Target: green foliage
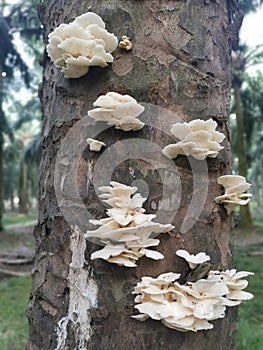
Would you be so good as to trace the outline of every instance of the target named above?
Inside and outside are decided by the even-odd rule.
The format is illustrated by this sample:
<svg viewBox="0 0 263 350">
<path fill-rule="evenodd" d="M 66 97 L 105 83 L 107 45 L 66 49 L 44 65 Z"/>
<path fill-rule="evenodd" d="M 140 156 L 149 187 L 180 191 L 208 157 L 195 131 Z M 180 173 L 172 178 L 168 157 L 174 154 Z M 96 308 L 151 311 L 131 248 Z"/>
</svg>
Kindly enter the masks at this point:
<svg viewBox="0 0 263 350">
<path fill-rule="evenodd" d="M 241 8 L 244 12 L 246 14 L 248 14 L 250 12 L 256 11 L 260 6 L 263 2 L 262 0 L 239 0 L 239 4 Z"/>
<path fill-rule="evenodd" d="M 0 338 L 1 350 L 20 350 L 24 349 L 27 341 L 28 328 L 25 313 L 27 307 L 29 294 L 31 286 L 31 278 L 29 277 L 19 277 L 7 278 L 0 280 L 0 293 L 1 297 L 0 310 Z"/>
<path fill-rule="evenodd" d="M 37 212 L 36 210 L 32 210 L 28 215 L 22 215 L 18 213 L 14 212 L 5 213 L 7 214 L 4 217 L 3 222 L 5 226 L 17 224 L 25 224 L 34 222 L 37 218 Z M 1 249 L 1 244 L 0 247 Z M 8 227 L 7 228 L 8 230 Z"/>
<path fill-rule="evenodd" d="M 261 131 L 263 126 L 263 78 L 262 73 L 259 72 L 256 76 L 248 76 L 241 90 L 241 96 L 243 105 L 244 115 L 244 124 L 246 140 L 248 150 L 253 150 L 260 140 L 262 135 Z M 250 155 L 253 157 L 253 154 Z"/>
<path fill-rule="evenodd" d="M 4 187 L 1 179 L 0 190 L 0 200 L 2 203 L 2 197 L 11 201 L 14 196 L 20 194 L 22 204 L 22 197 L 27 203 L 27 198 L 26 191 L 32 191 L 35 195 L 37 191 L 37 168 L 39 163 L 40 145 L 39 136 L 40 138 L 39 130 L 36 130 L 36 137 L 28 132 L 33 124 L 29 124 L 33 121 L 41 119 L 41 110 L 39 101 L 37 95 L 37 86 L 39 82 L 41 74 L 41 70 L 38 62 L 42 54 L 43 48 L 42 38 L 43 30 L 38 17 L 38 9 L 37 11 L 38 0 L 20 0 L 15 3 L 3 2 L 0 3 L 0 45 L 1 49 L 0 56 L 0 153 L 2 153 L 4 147 Z M 26 173 L 27 179 L 22 178 L 20 173 L 23 168 L 23 163 L 27 163 L 28 170 Z M 24 193 L 21 189 L 20 183 L 23 183 Z M 27 123 L 27 127 L 26 132 L 22 130 Z M 29 89 L 25 95 L 25 85 Z M 9 136 L 9 142 L 4 136 L 4 134 Z M 29 164 L 33 159 L 34 165 Z M 3 188 L 6 190 L 3 195 Z M 0 212 L 0 222 L 2 215 Z M 21 93 L 22 87 L 24 91 Z"/>
<path fill-rule="evenodd" d="M 262 302 L 263 296 L 262 281 L 263 277 L 262 260 L 262 256 L 248 256 L 246 250 L 238 249 L 235 253 L 235 259 L 238 270 L 243 270 L 255 272 L 255 276 L 248 276 L 249 285 L 246 290 L 254 294 L 254 298 L 251 300 L 243 302 L 239 307 L 238 312 L 237 335 L 237 350 L 261 350 L 263 342 L 263 306 Z"/>
<path fill-rule="evenodd" d="M 233 101 L 232 112 L 237 114 L 237 120 L 230 120 L 232 135 L 231 145 L 234 158 L 234 169 L 238 173 L 237 158 L 241 165 L 246 162 L 247 175 L 248 182 L 252 183 L 255 194 L 258 204 L 258 209 L 260 209 L 260 201 L 263 179 L 263 160 L 262 156 L 263 146 L 263 134 L 262 130 L 263 126 L 263 78 L 262 73 L 258 72 L 253 76 L 248 74 L 248 68 L 252 67 L 256 67 L 259 63 L 263 64 L 263 47 L 261 46 L 250 48 L 245 45 L 240 45 L 238 49 L 232 54 L 232 81 L 234 93 L 233 95 L 237 96 L 237 90 L 240 91 L 240 103 Z M 245 152 L 241 152 L 241 143 L 244 143 Z"/>
<path fill-rule="evenodd" d="M 14 37 L 14 33 L 19 33 L 27 45 L 25 47 L 36 59 L 40 56 L 38 48 L 42 33 L 42 29 L 38 18 L 37 9 L 37 0 L 22 0 L 17 3 L 10 5 L 4 2 L 0 7 L 0 45 L 1 49 L 0 62 L 0 67 L 1 73 L 5 71 L 6 75 L 5 79 L 9 80 L 13 78 L 15 73 L 15 68 L 17 68 L 27 86 L 29 86 L 30 78 L 29 68 L 22 57 L 21 48 L 16 48 Z"/>
<path fill-rule="evenodd" d="M 14 77 L 14 68 L 17 67 L 21 73 L 21 75 L 26 84 L 29 85 L 29 72 L 28 67 L 25 63 L 20 54 L 14 45 L 14 39 L 11 33 L 11 27 L 7 18 L 0 14 L 0 45 L 1 49 L 0 62 L 0 71 L 6 73 L 6 78 L 10 79 Z"/>
</svg>

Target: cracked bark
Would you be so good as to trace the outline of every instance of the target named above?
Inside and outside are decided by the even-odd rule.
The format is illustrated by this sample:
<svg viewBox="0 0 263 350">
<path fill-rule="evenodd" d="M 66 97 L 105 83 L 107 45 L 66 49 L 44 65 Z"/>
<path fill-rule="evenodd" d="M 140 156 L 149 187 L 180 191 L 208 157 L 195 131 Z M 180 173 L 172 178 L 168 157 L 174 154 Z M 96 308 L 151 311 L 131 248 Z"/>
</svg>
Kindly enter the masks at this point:
<svg viewBox="0 0 263 350">
<path fill-rule="evenodd" d="M 130 53 L 119 49 L 114 53 L 115 61 L 110 68 L 93 67 L 87 75 L 78 79 L 65 79 L 46 56 L 43 60 L 44 68 L 43 82 L 40 92 L 44 115 L 43 140 L 43 157 L 41 165 L 39 222 L 35 230 L 36 246 L 36 255 L 30 304 L 27 312 L 30 324 L 28 350 L 79 349 L 152 349 L 213 349 L 216 345 L 219 350 L 234 349 L 235 322 L 236 312 L 234 308 L 229 309 L 224 319 L 213 321 L 214 329 L 194 334 L 177 332 L 166 328 L 156 321 L 148 320 L 143 324 L 130 318 L 133 313 L 133 297 L 130 292 L 142 275 L 156 276 L 167 271 L 184 272 L 185 264 L 175 254 L 176 250 L 182 248 L 193 252 L 204 251 L 211 256 L 214 263 L 223 267 L 232 267 L 232 256 L 229 247 L 229 221 L 223 208 L 214 204 L 214 198 L 222 193 L 216 182 L 218 176 L 229 173 L 231 168 L 228 121 L 229 95 L 230 85 L 229 72 L 230 64 L 229 21 L 227 1 L 136 1 L 112 0 L 106 1 L 48 0 L 40 4 L 40 14 L 47 34 L 62 22 L 67 23 L 90 8 L 104 19 L 108 30 L 119 37 L 127 34 L 135 45 Z M 185 121 L 213 118 L 218 122 L 219 130 L 225 134 L 224 149 L 217 158 L 208 160 L 209 178 L 209 190 L 200 216 L 191 229 L 178 235 L 178 230 L 186 214 L 192 197 L 193 181 L 190 163 L 185 157 L 178 157 L 175 162 L 182 184 L 182 196 L 174 222 L 175 228 L 174 233 L 162 235 L 158 250 L 166 256 L 164 260 L 152 262 L 142 257 L 136 269 L 120 267 L 101 261 L 89 261 L 89 255 L 96 247 L 87 241 L 86 262 L 73 271 L 73 234 L 58 205 L 54 190 L 54 173 L 56 156 L 64 138 L 73 126 L 86 115 L 96 97 L 108 91 L 129 93 L 139 101 L 155 104 L 177 114 Z M 158 173 L 148 162 L 134 158 L 122 162 L 113 172 L 111 179 L 129 184 L 133 181 L 131 174 L 146 181 L 149 187 L 149 197 L 145 206 L 148 212 L 153 212 L 162 197 L 162 185 Z M 89 322 L 86 343 L 81 334 L 81 322 L 72 310 L 73 281 L 72 274 L 80 275 L 86 271 L 87 282 L 91 279 L 96 285 L 96 302 L 90 302 L 87 312 Z M 92 191 L 87 198 L 87 182 L 92 183 L 92 177 L 98 157 L 85 150 L 78 161 L 78 182 L 79 190 L 88 209 L 98 217 L 103 215 L 104 209 Z M 171 139 L 160 131 L 165 128 L 158 113 L 155 117 L 160 130 L 148 126 L 136 135 L 161 146 L 171 143 Z M 104 132 L 103 137 L 107 144 L 113 144 L 117 141 L 134 137 L 129 133 L 124 135 L 112 128 Z M 66 180 L 70 189 L 70 166 L 73 155 L 69 154 L 65 162 Z M 69 315 L 70 309 L 72 313 L 64 329 L 63 342 L 58 335 L 58 326 Z M 121 154 L 126 151 L 122 146 L 116 149 Z M 74 207 L 71 215 L 78 215 Z"/>
</svg>

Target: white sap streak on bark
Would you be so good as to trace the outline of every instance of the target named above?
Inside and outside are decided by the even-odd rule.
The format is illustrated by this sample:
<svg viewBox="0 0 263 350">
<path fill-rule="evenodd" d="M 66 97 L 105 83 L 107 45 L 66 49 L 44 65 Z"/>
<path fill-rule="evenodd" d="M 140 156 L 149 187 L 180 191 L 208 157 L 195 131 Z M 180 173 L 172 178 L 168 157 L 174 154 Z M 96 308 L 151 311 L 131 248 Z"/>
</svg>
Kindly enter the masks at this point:
<svg viewBox="0 0 263 350">
<path fill-rule="evenodd" d="M 62 350 L 67 349 L 66 342 L 68 336 L 67 330 L 69 323 L 73 324 L 70 326 L 74 328 L 75 337 L 77 348 L 71 350 L 82 350 L 86 349 L 86 345 L 92 333 L 90 324 L 91 320 L 88 311 L 88 309 L 97 307 L 97 287 L 96 283 L 92 278 L 90 269 L 84 269 L 85 257 L 86 241 L 81 232 L 74 226 L 72 235 L 70 237 L 70 248 L 72 252 L 72 260 L 69 267 L 68 284 L 70 290 L 69 295 L 69 302 L 68 313 L 59 322 L 56 330 L 57 338 L 57 346 L 55 350 Z"/>
</svg>

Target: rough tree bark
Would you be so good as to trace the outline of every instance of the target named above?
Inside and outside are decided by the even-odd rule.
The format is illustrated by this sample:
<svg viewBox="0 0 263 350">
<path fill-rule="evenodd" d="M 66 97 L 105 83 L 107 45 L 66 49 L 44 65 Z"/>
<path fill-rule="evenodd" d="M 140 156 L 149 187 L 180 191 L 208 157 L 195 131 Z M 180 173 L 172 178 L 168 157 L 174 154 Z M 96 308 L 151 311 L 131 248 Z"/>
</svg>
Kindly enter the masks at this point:
<svg viewBox="0 0 263 350">
<path fill-rule="evenodd" d="M 143 324 L 130 318 L 133 313 L 133 302 L 132 289 L 143 275 L 155 276 L 168 271 L 183 272 L 187 265 L 174 255 L 177 249 L 182 248 L 195 253 L 203 251 L 211 255 L 212 261 L 225 267 L 232 266 L 232 256 L 229 247 L 229 220 L 223 207 L 215 205 L 214 200 L 223 191 L 216 183 L 217 177 L 231 172 L 228 117 L 230 82 L 230 16 L 227 6 L 228 1 L 167 1 L 136 1 L 112 0 L 106 1 L 48 0 L 40 4 L 40 14 L 47 34 L 62 22 L 68 22 L 90 9 L 102 17 L 108 30 L 118 36 L 128 35 L 135 45 L 131 53 L 118 50 L 114 53 L 115 60 L 110 68 L 92 68 L 87 76 L 77 79 L 65 79 L 59 70 L 45 56 L 43 83 L 40 92 L 44 112 L 43 153 L 40 175 L 40 208 L 39 221 L 35 230 L 36 246 L 36 259 L 33 274 L 33 284 L 28 311 L 30 326 L 30 338 L 27 348 L 31 350 L 64 349 L 149 349 L 153 350 L 168 349 L 224 349 L 235 349 L 234 343 L 236 310 L 232 308 L 228 311 L 225 318 L 214 322 L 214 329 L 192 333 L 182 333 L 166 328 L 156 321 L 148 320 Z M 180 178 L 182 193 L 178 210 L 173 221 L 175 228 L 170 234 L 163 234 L 158 248 L 165 256 L 165 260 L 153 261 L 142 258 L 135 269 L 116 266 L 102 261 L 89 261 L 90 253 L 98 248 L 89 242 L 85 243 L 81 235 L 69 226 L 58 204 L 54 189 L 54 177 L 56 156 L 66 136 L 87 113 L 98 96 L 108 91 L 128 92 L 139 101 L 155 104 L 176 114 L 186 121 L 213 118 L 218 122 L 218 129 L 225 134 L 224 149 L 216 159 L 208 159 L 209 183 L 206 199 L 200 215 L 192 227 L 186 232 L 180 232 L 180 227 L 186 216 L 193 195 L 193 164 L 185 157 L 179 157 L 174 162 Z M 112 174 L 112 180 L 130 184 L 134 181 L 134 175 L 148 184 L 149 196 L 145 206 L 148 212 L 153 212 L 162 199 L 163 187 L 158 172 L 174 169 L 155 169 L 148 161 L 134 158 L 120 162 Z M 92 179 L 98 156 L 86 150 L 79 155 L 69 153 L 67 158 L 63 159 L 64 172 L 61 177 L 70 190 L 73 158 L 78 156 L 78 187 L 87 209 L 98 215 L 102 215 L 101 205 L 92 191 L 87 195 L 87 178 Z M 164 130 L 172 125 L 163 125 L 161 116 L 156 112 L 152 117 L 159 127 L 146 126 L 142 131 L 123 134 L 112 128 L 105 131 L 103 138 L 110 145 L 124 139 L 143 138 L 163 147 L 172 141 Z M 199 181 L 205 176 L 204 168 L 196 166 Z M 162 163 L 160 152 L 152 151 L 149 155 Z M 84 139 L 86 130 L 84 126 L 79 132 L 79 138 Z M 77 208 L 72 208 L 72 217 L 79 215 Z M 125 152 L 124 146 L 117 147 L 117 153 Z M 165 213 L 169 213 L 169 200 Z"/>
</svg>

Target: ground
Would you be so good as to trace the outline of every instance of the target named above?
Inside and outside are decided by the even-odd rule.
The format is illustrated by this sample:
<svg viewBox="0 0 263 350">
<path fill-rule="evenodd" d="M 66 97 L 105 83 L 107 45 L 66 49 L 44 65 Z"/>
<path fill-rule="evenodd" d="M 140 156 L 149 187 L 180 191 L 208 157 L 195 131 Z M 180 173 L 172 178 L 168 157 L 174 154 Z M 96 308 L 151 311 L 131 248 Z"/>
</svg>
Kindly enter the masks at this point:
<svg viewBox="0 0 263 350">
<path fill-rule="evenodd" d="M 33 264 L 34 246 L 33 228 L 36 221 L 33 217 L 23 218 L 23 222 L 14 224 L 15 218 L 11 217 L 5 231 L 0 233 L 0 293 L 1 297 L 0 310 L 0 338 L 1 350 L 23 350 L 27 340 L 27 321 L 25 315 L 25 310 L 28 304 L 28 300 L 31 284 L 30 272 Z M 234 246 L 234 254 L 236 263 L 238 270 L 245 270 L 255 272 L 255 276 L 249 276 L 249 285 L 247 289 L 255 295 L 254 299 L 244 302 L 239 308 L 239 314 L 237 328 L 237 350 L 261 350 L 263 341 L 263 309 L 261 301 L 263 297 L 262 279 L 263 275 L 262 257 L 263 253 L 263 223 L 259 221 L 254 227 L 244 229 L 237 227 L 232 233 L 231 240 Z M 1 273 L 1 268 L 6 271 Z"/>
</svg>

